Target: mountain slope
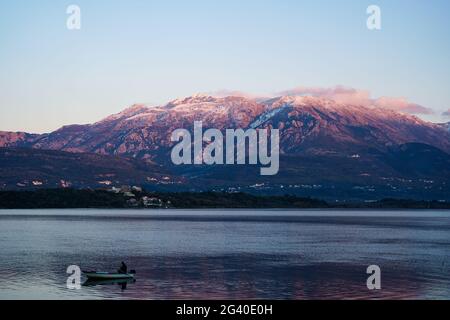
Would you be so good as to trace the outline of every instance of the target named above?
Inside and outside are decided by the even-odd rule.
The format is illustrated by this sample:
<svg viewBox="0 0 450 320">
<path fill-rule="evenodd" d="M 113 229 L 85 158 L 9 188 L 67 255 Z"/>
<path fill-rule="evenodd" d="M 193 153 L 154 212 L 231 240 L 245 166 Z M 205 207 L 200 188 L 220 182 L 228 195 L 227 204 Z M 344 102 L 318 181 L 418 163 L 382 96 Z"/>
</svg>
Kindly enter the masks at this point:
<svg viewBox="0 0 450 320">
<path fill-rule="evenodd" d="M 385 150 L 390 146 L 413 142 L 428 144 L 450 153 L 450 134 L 443 131 L 441 126 L 432 124 L 413 117 L 386 110 L 339 104 L 331 100 L 308 97 L 281 97 L 261 103 L 240 97 L 215 98 L 208 96 L 194 96 L 188 98 L 175 100 L 163 106 L 151 107 L 136 105 L 96 123 L 89 125 L 78 125 L 66 126 L 52 133 L 40 136 L 21 134 L 0 133 L 0 146 L 25 146 L 41 149 L 58 150 L 72 152 L 87 152 L 114 155 L 123 155 L 146 159 L 156 159 L 161 153 L 165 157 L 172 144 L 169 137 L 175 129 L 182 128 L 192 130 L 194 121 L 203 121 L 204 128 L 279 128 L 281 132 L 281 147 L 283 152 L 290 154 L 309 152 L 315 153 L 356 151 L 360 149 L 374 148 L 378 150 Z"/>
<path fill-rule="evenodd" d="M 341 104 L 331 100 L 309 97 L 280 97 L 261 102 L 241 97 L 228 97 L 220 98 L 203 95 L 174 100 L 165 105 L 152 107 L 136 105 L 93 124 L 66 126 L 52 133 L 41 135 L 33 135 L 22 133 L 0 133 L 0 146 L 15 147 L 126 157 L 144 161 L 149 166 L 158 165 L 171 172 L 189 190 L 246 190 L 255 192 L 286 193 L 343 198 L 354 196 L 369 199 L 380 196 L 398 195 L 403 197 L 428 198 L 450 198 L 450 178 L 448 156 L 450 152 L 450 133 L 442 126 L 423 121 L 415 117 L 388 110 Z M 204 129 L 213 128 L 224 130 L 230 128 L 280 128 L 280 173 L 272 177 L 260 177 L 259 166 L 173 166 L 170 160 L 170 152 L 174 143 L 170 142 L 170 135 L 175 129 L 184 128 L 192 131 L 194 121 L 202 121 Z M 130 182 L 134 179 L 145 184 L 144 180 L 130 174 Z M 55 173 L 60 174 L 60 168 L 56 168 Z"/>
<path fill-rule="evenodd" d="M 0 147 L 13 147 L 28 146 L 33 143 L 44 135 L 32 134 L 21 132 L 4 132 L 0 131 Z"/>
<path fill-rule="evenodd" d="M 450 122 L 446 122 L 448 123 L 443 123 L 438 125 L 440 126 L 445 130 L 449 132 L 450 132 Z"/>
<path fill-rule="evenodd" d="M 161 167 L 133 159 L 85 153 L 81 154 L 47 150 L 0 148 L 0 189 L 19 189 L 42 188 L 71 187 L 80 188 L 91 187 L 95 188 L 128 185 L 155 184 L 159 181 L 164 181 L 166 173 Z"/>
<path fill-rule="evenodd" d="M 282 140 L 281 144 L 287 153 L 308 152 L 341 152 L 363 150 L 371 148 L 384 151 L 391 146 L 414 142 L 428 144 L 449 152 L 450 148 L 450 136 L 442 132 L 439 126 L 423 121 L 415 117 L 402 114 L 388 110 L 374 109 L 365 107 L 340 104 L 330 100 L 307 97 L 283 97 L 267 102 L 268 108 L 281 110 L 263 126 L 282 129 Z"/>
</svg>

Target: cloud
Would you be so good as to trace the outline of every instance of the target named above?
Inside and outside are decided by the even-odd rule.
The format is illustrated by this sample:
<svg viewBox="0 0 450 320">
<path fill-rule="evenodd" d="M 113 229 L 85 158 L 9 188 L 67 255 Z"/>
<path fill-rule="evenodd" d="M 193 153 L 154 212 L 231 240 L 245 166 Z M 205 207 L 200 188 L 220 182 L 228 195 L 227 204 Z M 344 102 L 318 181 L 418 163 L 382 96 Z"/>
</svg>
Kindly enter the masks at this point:
<svg viewBox="0 0 450 320">
<path fill-rule="evenodd" d="M 377 99 L 371 98 L 370 92 L 365 90 L 360 90 L 349 87 L 339 86 L 330 88 L 316 87 L 299 87 L 281 92 L 277 94 L 283 96 L 289 95 L 292 96 L 314 96 L 333 100 L 339 103 L 365 106 L 366 107 L 372 107 L 392 110 L 404 113 L 413 114 L 434 114 L 433 110 L 427 107 L 417 104 L 409 102 L 406 98 L 385 97 L 375 98 Z"/>
<path fill-rule="evenodd" d="M 390 109 L 401 112 L 405 113 L 416 114 L 432 114 L 434 113 L 432 109 L 413 103 L 407 101 L 407 99 L 403 98 L 382 97 L 377 99 L 373 100 L 374 106 L 379 108 Z"/>
<path fill-rule="evenodd" d="M 442 116 L 446 117 L 450 117 L 450 109 L 448 109 L 448 110 L 442 113 Z"/>
<path fill-rule="evenodd" d="M 289 90 L 278 93 L 279 95 L 284 96 L 313 96 L 320 97 L 333 100 L 339 103 L 353 104 L 357 104 L 366 105 L 370 98 L 370 94 L 368 91 L 358 90 L 352 88 L 340 86 L 337 86 L 332 88 L 312 87 L 299 87 Z"/>
</svg>

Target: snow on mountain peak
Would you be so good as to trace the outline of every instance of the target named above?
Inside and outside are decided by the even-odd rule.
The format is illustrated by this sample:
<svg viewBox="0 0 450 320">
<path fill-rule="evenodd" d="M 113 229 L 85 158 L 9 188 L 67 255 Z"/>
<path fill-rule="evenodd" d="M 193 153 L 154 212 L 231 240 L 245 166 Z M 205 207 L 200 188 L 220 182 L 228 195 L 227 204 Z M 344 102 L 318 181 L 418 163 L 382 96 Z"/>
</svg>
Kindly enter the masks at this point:
<svg viewBox="0 0 450 320">
<path fill-rule="evenodd" d="M 105 118 L 99 122 L 97 123 L 102 123 L 120 120 L 132 117 L 139 114 L 147 112 L 150 108 L 143 104 L 135 104 L 131 106 L 116 114 L 114 114 Z"/>
<path fill-rule="evenodd" d="M 181 105 L 199 103 L 209 102 L 213 102 L 217 99 L 213 97 L 205 94 L 201 94 L 199 93 L 193 95 L 189 97 L 175 99 L 167 104 L 166 107 L 170 108 L 171 107 Z"/>
</svg>

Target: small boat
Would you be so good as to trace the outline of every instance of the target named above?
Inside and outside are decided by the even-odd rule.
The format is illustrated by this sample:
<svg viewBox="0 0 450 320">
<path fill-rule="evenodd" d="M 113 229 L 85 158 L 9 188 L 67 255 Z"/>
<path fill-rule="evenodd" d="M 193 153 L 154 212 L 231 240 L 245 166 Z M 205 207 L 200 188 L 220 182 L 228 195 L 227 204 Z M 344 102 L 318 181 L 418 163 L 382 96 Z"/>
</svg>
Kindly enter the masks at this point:
<svg viewBox="0 0 450 320">
<path fill-rule="evenodd" d="M 88 278 L 84 284 L 83 285 L 83 286 L 90 287 L 96 286 L 113 285 L 123 285 L 132 284 L 136 282 L 136 279 L 132 278 L 116 279 L 104 279 L 92 278 Z"/>
<path fill-rule="evenodd" d="M 131 270 L 130 273 L 115 273 L 107 272 L 87 271 L 83 271 L 83 274 L 89 279 L 134 279 L 136 272 L 133 270 Z"/>
</svg>

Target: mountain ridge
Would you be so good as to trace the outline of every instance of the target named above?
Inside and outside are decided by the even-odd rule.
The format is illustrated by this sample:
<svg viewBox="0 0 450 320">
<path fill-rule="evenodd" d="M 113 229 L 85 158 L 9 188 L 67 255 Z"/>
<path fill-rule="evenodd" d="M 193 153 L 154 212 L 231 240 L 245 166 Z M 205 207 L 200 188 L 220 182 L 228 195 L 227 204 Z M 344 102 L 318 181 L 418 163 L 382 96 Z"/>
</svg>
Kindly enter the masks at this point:
<svg viewBox="0 0 450 320">
<path fill-rule="evenodd" d="M 133 105 L 119 113 L 112 115 L 92 124 L 82 125 L 69 125 L 47 134 L 37 135 L 0 132 L 0 147 L 13 147 L 17 146 L 73 152 L 91 152 L 103 154 L 113 154 L 142 157 L 142 151 L 154 152 L 154 146 L 144 143 L 146 138 L 152 143 L 167 148 L 170 143 L 170 133 L 177 128 L 191 129 L 194 121 L 203 121 L 204 128 L 215 128 L 223 130 L 229 128 L 247 128 L 256 123 L 258 118 L 265 114 L 271 115 L 251 127 L 287 129 L 282 138 L 291 141 L 297 147 L 308 140 L 305 135 L 318 135 L 325 134 L 330 140 L 363 144 L 370 139 L 378 142 L 378 146 L 414 142 L 430 144 L 450 153 L 450 134 L 441 132 L 442 126 L 423 121 L 416 117 L 389 110 L 337 103 L 328 99 L 312 97 L 293 97 L 287 96 L 270 99 L 262 103 L 242 97 L 229 97 L 217 98 L 210 96 L 194 96 L 175 100 L 164 105 L 151 107 L 140 104 Z"/>
<path fill-rule="evenodd" d="M 65 126 L 51 133 L 39 135 L 0 132 L 0 147 L 51 150 L 73 153 L 85 153 L 128 158 L 162 167 L 179 180 L 185 183 L 184 187 L 191 190 L 243 191 L 269 193 L 294 193 L 303 196 L 349 198 L 354 196 L 366 199 L 379 196 L 388 197 L 394 194 L 404 197 L 410 196 L 427 198 L 444 197 L 450 193 L 450 161 L 450 133 L 444 126 L 427 122 L 416 117 L 389 110 L 339 103 L 329 99 L 305 96 L 283 96 L 261 101 L 236 96 L 216 97 L 205 95 L 196 95 L 190 97 L 177 99 L 158 106 L 134 105 L 118 113 L 91 124 Z M 170 151 L 174 144 L 170 139 L 171 133 L 176 129 L 184 128 L 192 132 L 194 121 L 202 121 L 204 130 L 209 128 L 226 129 L 280 129 L 280 173 L 274 177 L 260 177 L 256 166 L 174 166 L 170 160 Z M 136 179 L 139 183 L 146 184 L 143 180 Z M 415 166 L 414 157 L 419 159 Z"/>
</svg>

